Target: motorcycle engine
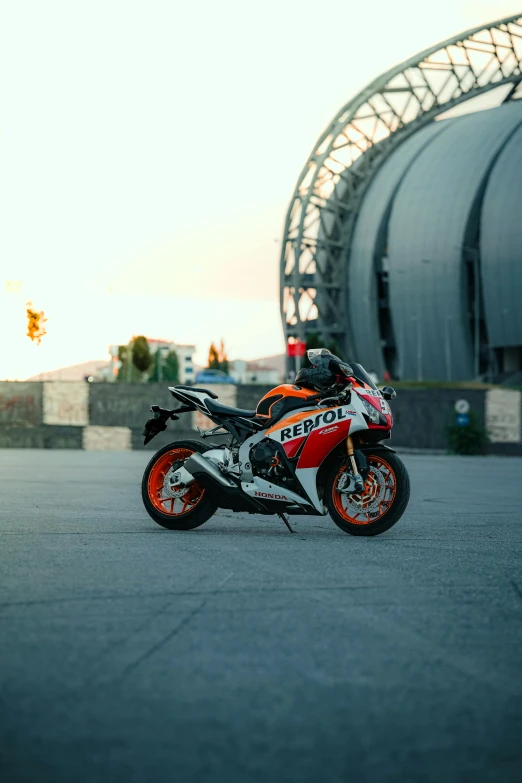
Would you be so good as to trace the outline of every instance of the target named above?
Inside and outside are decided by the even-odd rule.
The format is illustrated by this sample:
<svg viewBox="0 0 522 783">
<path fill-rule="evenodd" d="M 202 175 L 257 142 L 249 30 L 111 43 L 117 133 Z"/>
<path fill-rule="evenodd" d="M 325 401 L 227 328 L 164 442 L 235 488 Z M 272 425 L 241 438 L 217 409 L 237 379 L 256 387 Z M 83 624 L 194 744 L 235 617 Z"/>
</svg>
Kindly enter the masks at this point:
<svg viewBox="0 0 522 783">
<path fill-rule="evenodd" d="M 284 464 L 280 461 L 278 445 L 269 439 L 264 439 L 252 447 L 250 454 L 250 458 L 252 466 L 256 475 L 269 478 L 273 478 L 281 476 L 287 472 Z"/>
</svg>

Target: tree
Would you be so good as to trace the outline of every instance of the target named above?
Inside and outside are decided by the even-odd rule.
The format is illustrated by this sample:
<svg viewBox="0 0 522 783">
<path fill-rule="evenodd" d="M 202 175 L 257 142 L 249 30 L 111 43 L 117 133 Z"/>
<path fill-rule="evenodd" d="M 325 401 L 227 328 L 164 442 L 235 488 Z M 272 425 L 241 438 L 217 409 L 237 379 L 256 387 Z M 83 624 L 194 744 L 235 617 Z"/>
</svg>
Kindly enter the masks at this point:
<svg viewBox="0 0 522 783">
<path fill-rule="evenodd" d="M 218 356 L 219 364 L 219 368 L 224 372 L 228 374 L 229 369 L 229 365 L 228 360 L 225 349 L 224 342 L 223 338 L 221 338 L 219 351 Z"/>
<path fill-rule="evenodd" d="M 132 339 L 128 345 L 119 346 L 118 353 L 118 358 L 121 363 L 118 373 L 117 380 L 121 382 L 139 382 L 145 380 L 143 376 L 152 364 L 152 357 L 147 339 L 143 336 L 139 336 Z"/>
<path fill-rule="evenodd" d="M 220 340 L 219 350 L 213 342 L 210 345 L 208 361 L 208 369 L 220 370 L 227 374 L 229 370 L 229 364 L 223 339 Z"/>
<path fill-rule="evenodd" d="M 152 357 L 147 339 L 143 336 L 137 336 L 131 341 L 132 355 L 132 361 L 137 370 L 142 374 L 148 370 L 152 362 Z"/>
<path fill-rule="evenodd" d="M 43 336 L 46 334 L 46 330 L 44 326 L 46 319 L 43 311 L 35 311 L 31 302 L 26 303 L 27 329 L 27 335 L 31 340 L 39 345 Z"/>
<path fill-rule="evenodd" d="M 179 380 L 179 361 L 176 351 L 172 350 L 165 356 L 162 353 L 161 349 L 158 349 L 154 356 L 153 368 L 148 380 L 149 382 L 168 381 L 177 383 Z"/>
<path fill-rule="evenodd" d="M 208 360 L 208 369 L 215 369 L 220 370 L 220 364 L 218 351 L 213 341 L 210 346 Z"/>
<path fill-rule="evenodd" d="M 141 380 L 141 375 L 133 364 L 131 348 L 132 344 L 120 345 L 118 348 L 118 357 L 120 364 L 117 377 L 117 382 L 137 382 Z"/>
<path fill-rule="evenodd" d="M 164 380 L 172 381 L 177 383 L 179 380 L 179 362 L 177 353 L 174 351 L 169 351 L 165 359 L 163 370 L 163 374 Z"/>
</svg>

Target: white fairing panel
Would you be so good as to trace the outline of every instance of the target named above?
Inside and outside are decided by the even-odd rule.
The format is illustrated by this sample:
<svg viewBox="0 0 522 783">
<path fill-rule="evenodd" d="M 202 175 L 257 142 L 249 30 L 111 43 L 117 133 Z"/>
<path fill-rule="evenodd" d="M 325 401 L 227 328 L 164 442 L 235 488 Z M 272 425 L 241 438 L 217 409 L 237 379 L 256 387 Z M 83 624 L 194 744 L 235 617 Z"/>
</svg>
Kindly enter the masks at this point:
<svg viewBox="0 0 522 783">
<path fill-rule="evenodd" d="M 304 509 L 311 507 L 311 504 L 301 497 L 288 489 L 267 481 L 258 476 L 254 476 L 251 482 L 242 481 L 241 485 L 244 492 L 252 497 L 261 501 L 265 500 L 278 501 L 285 503 L 294 503 Z"/>
<path fill-rule="evenodd" d="M 317 475 L 319 468 L 305 468 L 296 470 L 296 476 L 311 500 L 315 509 L 321 514 L 325 515 L 328 511 L 318 496 L 317 487 Z"/>
<path fill-rule="evenodd" d="M 308 503 L 305 499 L 286 488 L 253 475 L 249 457 L 251 446 L 267 437 L 265 432 L 261 431 L 246 440 L 240 447 L 239 458 L 241 465 L 242 489 L 254 498 L 273 500 L 279 500 L 283 502 L 294 502 L 300 506 L 309 508 L 313 506 L 319 514 L 327 514 L 326 509 L 323 504 L 318 498 L 316 484 L 317 469 L 296 471 L 298 480 L 302 482 L 304 488 L 313 504 Z"/>
<path fill-rule="evenodd" d="M 244 481 L 252 481 L 253 478 L 252 467 L 250 463 L 250 450 L 252 446 L 267 437 L 265 431 L 261 431 L 246 439 L 241 446 L 239 452 L 239 459 L 241 470 L 241 474 Z"/>
<path fill-rule="evenodd" d="M 186 401 L 194 404 L 201 410 L 208 412 L 206 405 L 206 400 L 211 398 L 208 393 L 195 391 L 186 389 L 178 389 L 174 387 L 168 387 L 170 391 L 174 393 L 177 399 L 181 401 Z"/>
</svg>

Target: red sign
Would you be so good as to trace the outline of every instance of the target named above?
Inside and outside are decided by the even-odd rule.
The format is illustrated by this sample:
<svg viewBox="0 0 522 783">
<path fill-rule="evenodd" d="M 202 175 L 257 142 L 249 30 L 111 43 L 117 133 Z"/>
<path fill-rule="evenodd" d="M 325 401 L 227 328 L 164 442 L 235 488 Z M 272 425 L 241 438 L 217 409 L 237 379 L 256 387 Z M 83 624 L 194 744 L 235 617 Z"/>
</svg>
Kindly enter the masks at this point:
<svg viewBox="0 0 522 783">
<path fill-rule="evenodd" d="M 301 357 L 305 355 L 306 349 L 306 342 L 298 340 L 292 343 L 289 342 L 287 346 L 287 353 L 289 357 Z"/>
</svg>

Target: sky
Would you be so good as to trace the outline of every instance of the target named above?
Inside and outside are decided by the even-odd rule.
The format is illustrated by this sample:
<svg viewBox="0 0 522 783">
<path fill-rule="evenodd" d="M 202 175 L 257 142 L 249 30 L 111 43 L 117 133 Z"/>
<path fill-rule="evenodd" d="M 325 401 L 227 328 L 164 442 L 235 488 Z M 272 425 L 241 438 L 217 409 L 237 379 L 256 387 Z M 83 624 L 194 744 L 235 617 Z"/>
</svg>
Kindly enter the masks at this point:
<svg viewBox="0 0 522 783">
<path fill-rule="evenodd" d="M 298 176 L 318 136 L 339 108 L 376 76 L 427 47 L 474 26 L 522 11 L 519 2 L 375 0 L 371 5 L 339 0 L 265 0 L 261 3 L 232 0 L 182 0 L 92 0 L 88 3 L 19 0 L 3 4 L 0 13 L 0 325 L 4 337 L 0 378 L 21 378 L 83 361 L 106 358 L 108 346 L 141 335 L 197 345 L 196 360 L 205 364 L 210 342 L 223 338 L 231 358 L 257 358 L 285 350 L 279 311 L 279 259 L 284 216 Z M 47 334 L 38 347 L 25 336 L 25 302 L 47 314 Z"/>
</svg>

